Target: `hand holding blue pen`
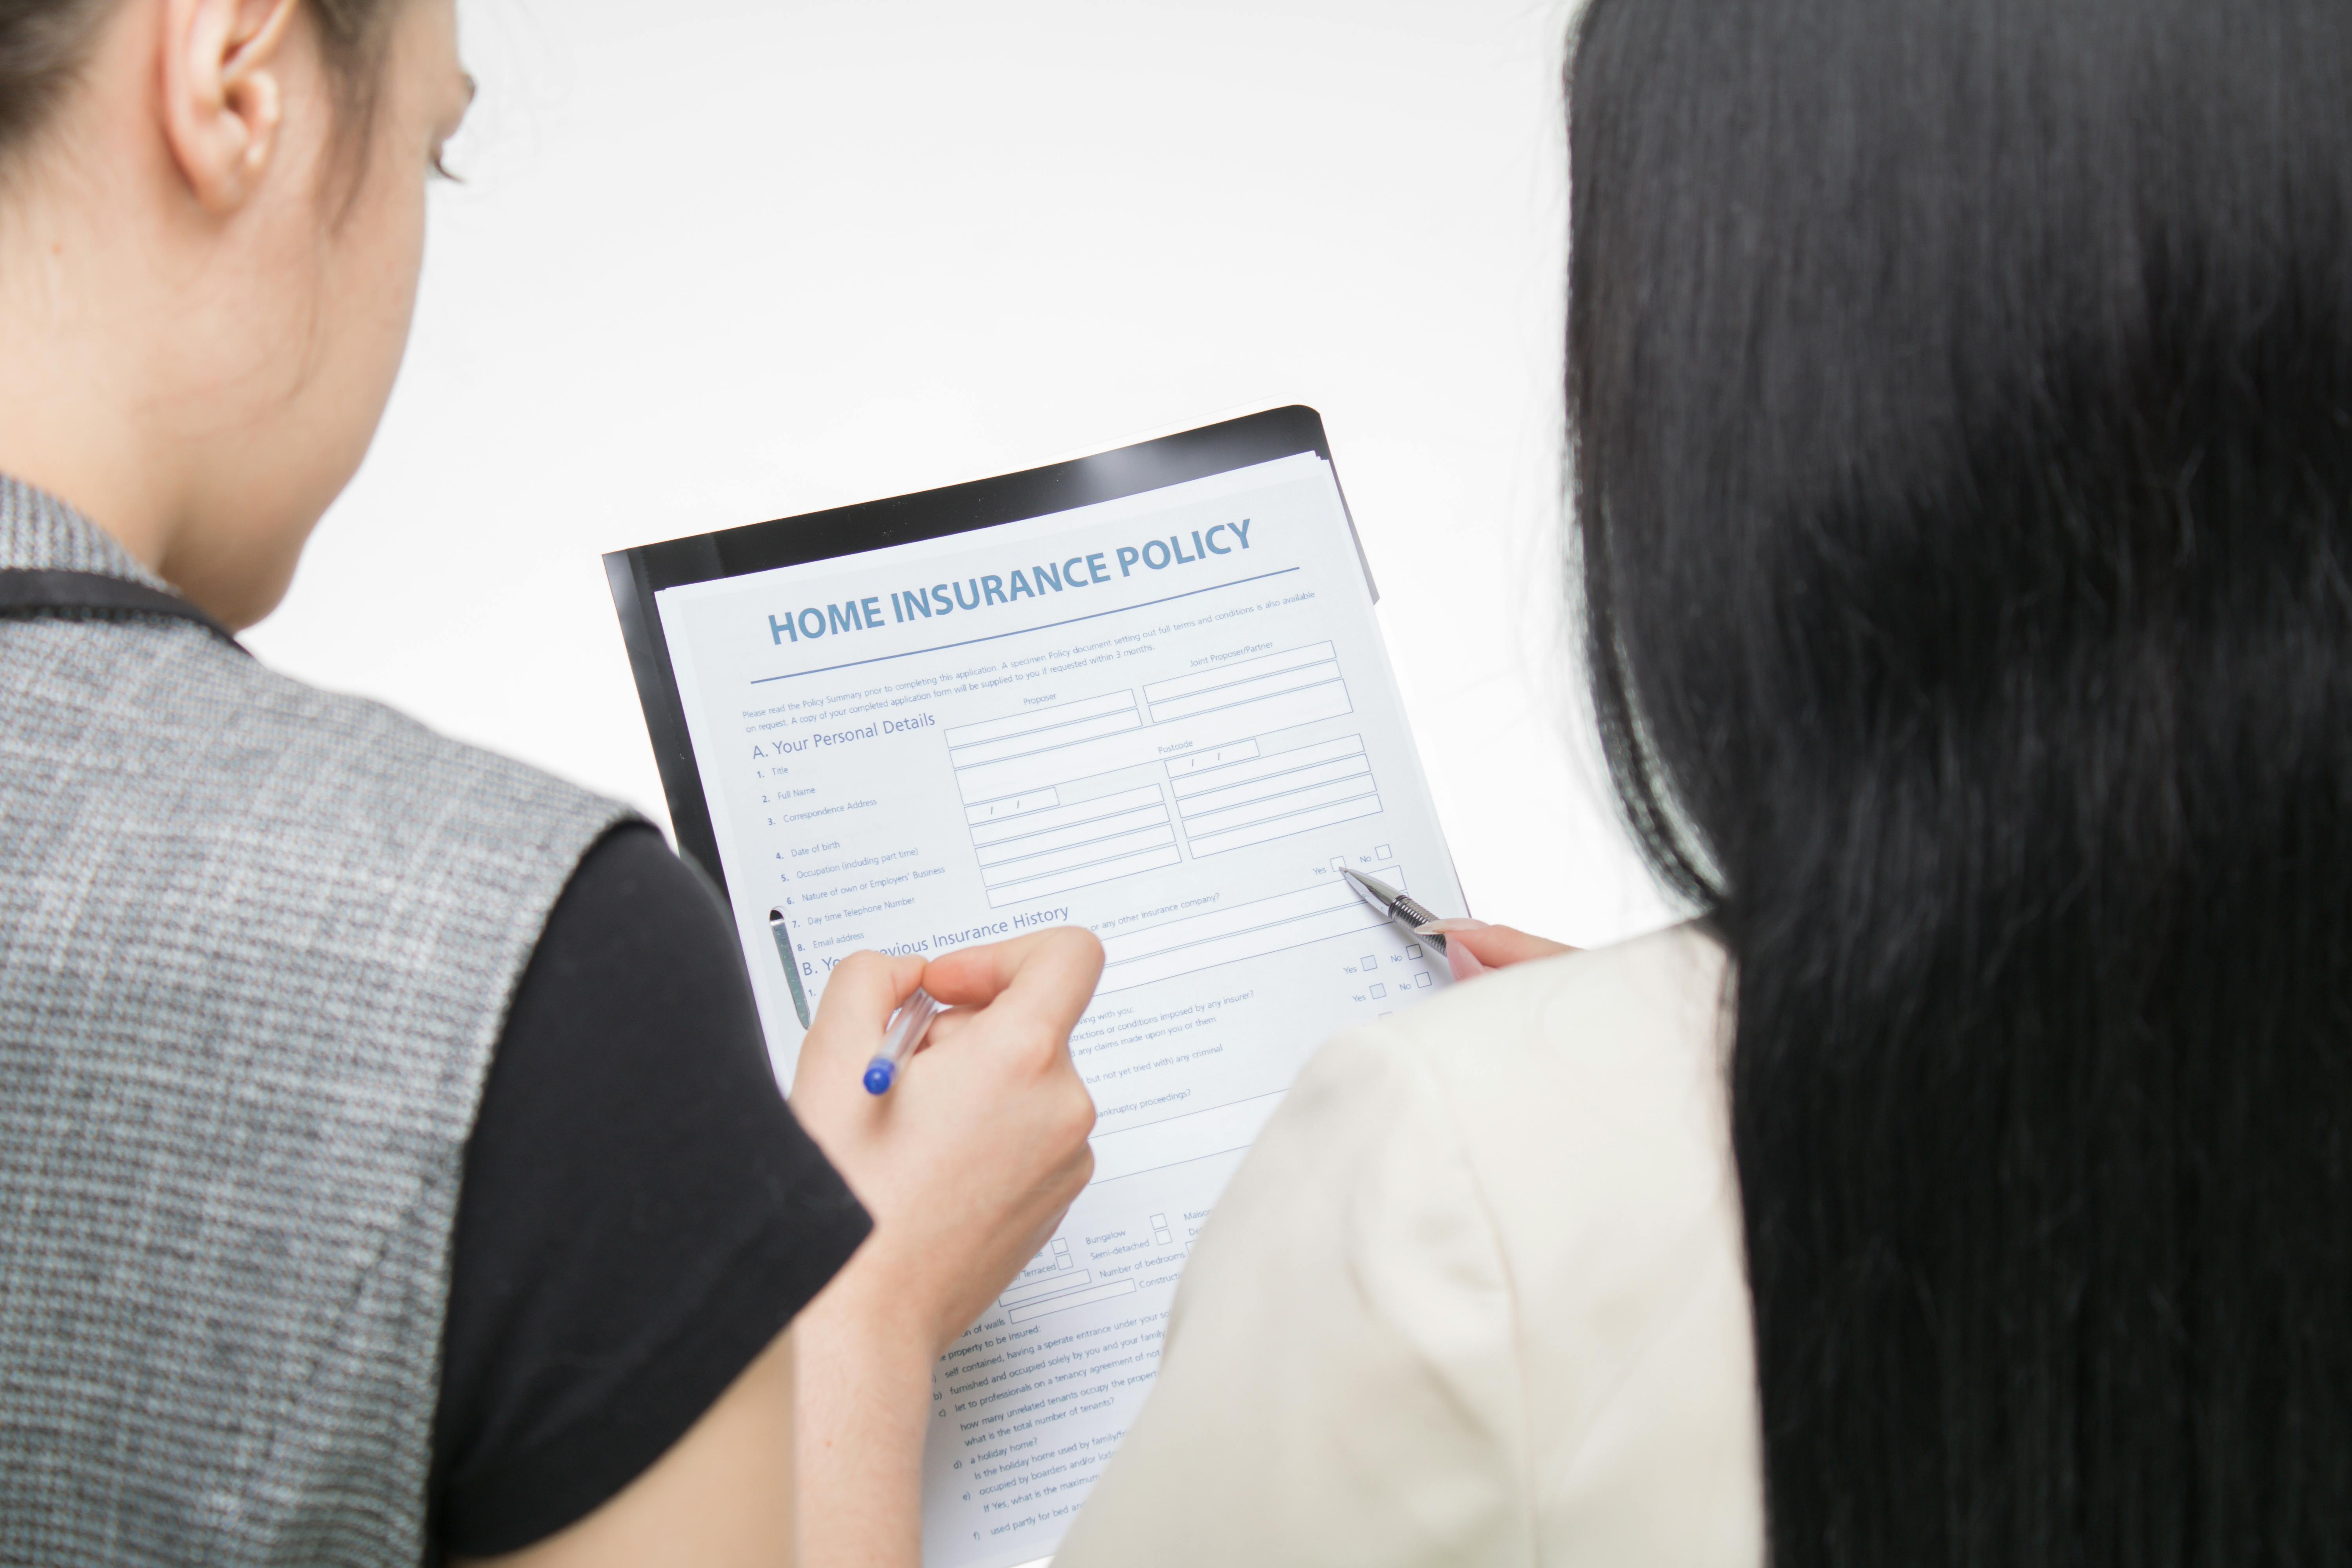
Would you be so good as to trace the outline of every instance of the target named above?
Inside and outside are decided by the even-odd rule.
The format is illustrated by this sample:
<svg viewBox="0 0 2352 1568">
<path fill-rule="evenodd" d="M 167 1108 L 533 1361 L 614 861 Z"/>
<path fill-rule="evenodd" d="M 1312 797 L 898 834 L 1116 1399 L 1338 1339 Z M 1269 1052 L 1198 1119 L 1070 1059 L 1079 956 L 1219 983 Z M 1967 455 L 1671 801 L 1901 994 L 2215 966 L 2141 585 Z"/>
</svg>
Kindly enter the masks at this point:
<svg viewBox="0 0 2352 1568">
<path fill-rule="evenodd" d="M 862 1079 L 865 1089 L 873 1096 L 884 1095 L 892 1088 L 904 1066 L 920 1044 L 942 1005 L 919 985 L 893 1016 L 881 1050 L 866 1066 Z"/>
</svg>

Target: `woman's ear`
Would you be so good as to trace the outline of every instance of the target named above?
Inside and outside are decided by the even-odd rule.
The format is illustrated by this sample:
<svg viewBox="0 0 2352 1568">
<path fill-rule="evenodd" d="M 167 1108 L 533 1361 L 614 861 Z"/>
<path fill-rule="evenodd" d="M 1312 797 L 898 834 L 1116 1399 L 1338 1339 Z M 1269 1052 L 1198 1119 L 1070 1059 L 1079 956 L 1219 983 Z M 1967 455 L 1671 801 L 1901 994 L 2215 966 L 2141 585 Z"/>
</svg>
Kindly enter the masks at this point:
<svg viewBox="0 0 2352 1568">
<path fill-rule="evenodd" d="M 284 108 L 284 47 L 301 0 L 164 0 L 161 107 L 166 141 L 191 194 L 206 212 L 225 216 L 243 206 L 259 184 L 277 149 Z"/>
</svg>

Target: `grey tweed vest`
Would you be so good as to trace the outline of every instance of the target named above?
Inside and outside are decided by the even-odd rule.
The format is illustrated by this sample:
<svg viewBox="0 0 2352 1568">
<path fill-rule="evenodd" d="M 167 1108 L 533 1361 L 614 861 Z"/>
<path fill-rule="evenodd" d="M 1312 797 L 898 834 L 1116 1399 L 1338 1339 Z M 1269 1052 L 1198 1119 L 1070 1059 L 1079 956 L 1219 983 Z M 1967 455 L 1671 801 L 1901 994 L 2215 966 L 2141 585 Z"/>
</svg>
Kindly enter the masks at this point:
<svg viewBox="0 0 2352 1568">
<path fill-rule="evenodd" d="M 445 740 L 375 703 L 321 693 L 274 674 L 196 624 L 55 614 L 0 621 L 0 1561 L 6 1563 L 416 1564 L 422 1553 L 428 1451 L 461 1153 L 510 994 L 555 899 L 582 854 L 625 810 L 518 764 Z M 0 479 L 0 566 L 79 570 L 162 585 L 86 520 L 30 489 Z"/>
</svg>

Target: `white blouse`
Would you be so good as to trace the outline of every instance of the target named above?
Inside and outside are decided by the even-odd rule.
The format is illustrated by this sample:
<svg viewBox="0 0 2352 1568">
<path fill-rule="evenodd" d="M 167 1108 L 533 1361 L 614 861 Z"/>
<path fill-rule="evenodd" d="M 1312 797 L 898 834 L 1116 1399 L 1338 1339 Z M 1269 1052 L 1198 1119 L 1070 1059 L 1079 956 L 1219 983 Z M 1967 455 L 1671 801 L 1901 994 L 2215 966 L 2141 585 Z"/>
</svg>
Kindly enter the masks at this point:
<svg viewBox="0 0 2352 1568">
<path fill-rule="evenodd" d="M 1316 1057 L 1238 1173 L 1199 1238 L 1174 1305 L 1157 1385 L 1055 1560 L 1055 1568 L 1458 1564 L 1757 1565 L 1763 1558 L 1750 1313 L 1725 1108 L 1725 955 L 1713 939 L 1685 926 L 1623 945 L 1489 973 L 1414 1010 L 1337 1037 Z"/>
</svg>

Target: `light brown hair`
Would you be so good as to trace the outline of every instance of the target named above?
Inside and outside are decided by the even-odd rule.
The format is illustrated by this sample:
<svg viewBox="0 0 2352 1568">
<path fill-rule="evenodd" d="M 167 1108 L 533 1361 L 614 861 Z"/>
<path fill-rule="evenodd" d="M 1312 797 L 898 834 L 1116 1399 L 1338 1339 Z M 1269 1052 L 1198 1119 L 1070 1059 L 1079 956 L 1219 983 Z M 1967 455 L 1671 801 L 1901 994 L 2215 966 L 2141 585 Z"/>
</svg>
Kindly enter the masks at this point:
<svg viewBox="0 0 2352 1568">
<path fill-rule="evenodd" d="M 118 0 L 0 0 L 0 157 L 14 153 L 46 123 L 85 60 L 89 46 Z M 317 25 L 325 59 L 337 79 L 345 112 L 340 133 L 354 157 L 363 151 L 367 130 L 372 124 L 388 21 L 402 0 L 304 0 Z"/>
</svg>

